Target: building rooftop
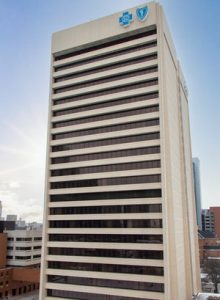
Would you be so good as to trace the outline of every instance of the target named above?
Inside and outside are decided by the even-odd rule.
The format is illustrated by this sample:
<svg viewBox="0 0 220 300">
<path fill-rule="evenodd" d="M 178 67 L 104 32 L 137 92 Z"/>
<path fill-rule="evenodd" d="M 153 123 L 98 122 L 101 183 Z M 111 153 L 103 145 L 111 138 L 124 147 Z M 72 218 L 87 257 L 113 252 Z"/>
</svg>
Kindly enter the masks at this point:
<svg viewBox="0 0 220 300">
<path fill-rule="evenodd" d="M 205 231 L 199 230 L 198 233 L 199 237 L 202 238 L 215 238 L 216 237 L 215 233 L 214 233 L 210 231 Z"/>
</svg>

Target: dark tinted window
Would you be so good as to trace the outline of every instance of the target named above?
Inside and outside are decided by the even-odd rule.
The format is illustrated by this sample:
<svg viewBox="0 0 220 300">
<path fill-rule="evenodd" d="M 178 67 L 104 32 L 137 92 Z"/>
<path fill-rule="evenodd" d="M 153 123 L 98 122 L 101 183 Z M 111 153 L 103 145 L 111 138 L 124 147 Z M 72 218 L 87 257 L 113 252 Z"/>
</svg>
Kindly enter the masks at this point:
<svg viewBox="0 0 220 300">
<path fill-rule="evenodd" d="M 164 284 L 158 283 L 139 282 L 133 281 L 118 280 L 104 279 L 93 278 L 75 277 L 65 276 L 49 275 L 48 278 L 48 282 L 60 283 L 65 284 L 74 284 L 78 285 L 95 286 L 103 287 L 118 288 L 137 290 L 148 291 L 164 292 Z"/>
<path fill-rule="evenodd" d="M 58 82 L 76 78 L 92 74 L 95 74 L 104 71 L 111 70 L 125 66 L 141 63 L 148 61 L 155 58 L 156 54 L 152 54 L 154 55 L 150 55 L 142 57 L 132 58 L 125 61 L 114 62 L 110 64 L 102 66 L 95 67 L 91 69 L 80 71 L 75 72 L 75 69 L 73 74 L 64 75 L 54 79 L 54 82 Z M 70 63 L 60 67 L 55 67 L 55 70 L 60 69 L 64 69 L 73 68 L 75 63 Z M 153 67 L 155 72 L 158 70 L 157 66 L 154 66 L 149 68 L 149 72 L 153 71 Z M 143 46 L 142 50 L 148 48 L 147 45 L 145 47 Z M 128 51 L 131 49 L 122 49 Z M 138 47 L 135 49 L 139 50 Z M 152 42 L 152 47 L 154 46 Z M 55 76 L 57 75 L 56 73 Z M 72 69 L 71 72 L 72 73 Z"/>
<path fill-rule="evenodd" d="M 102 108 L 114 106 L 131 103 L 153 99 L 158 98 L 159 95 L 158 92 L 152 92 L 154 93 L 149 93 L 139 96 L 134 96 L 116 99 L 109 101 L 102 102 L 98 103 L 94 103 L 87 105 L 79 106 L 72 108 L 71 109 L 71 113 L 75 113 L 80 112 L 92 110 Z M 64 122 L 56 122 L 52 124 L 54 128 L 65 126 L 61 124 Z"/>
<path fill-rule="evenodd" d="M 107 272 L 120 273 L 139 274 L 148 275 L 163 276 L 163 269 L 162 267 L 140 266 L 120 265 L 96 264 L 85 263 L 69 262 L 49 261 L 48 263 L 48 267 L 56 269 L 73 270 L 95 271 L 100 272 Z"/>
<path fill-rule="evenodd" d="M 160 160 L 153 160 L 151 161 L 147 161 L 135 162 L 119 164 L 103 165 L 91 166 L 87 167 L 75 168 L 62 169 L 54 170 L 51 171 L 51 176 L 64 176 L 68 175 L 87 174 L 91 173 L 108 172 L 113 172 L 125 170 L 145 169 L 146 168 L 160 168 Z"/>
<path fill-rule="evenodd" d="M 52 228 L 162 228 L 162 220 L 160 219 L 143 220 L 141 219 L 133 220 L 135 219 L 126 220 L 121 220 L 71 220 L 53 221 L 49 221 L 49 227 Z"/>
<path fill-rule="evenodd" d="M 163 242 L 163 236 L 159 234 L 158 235 L 154 235 L 150 234 L 148 235 L 116 234 L 63 234 L 49 234 L 49 241 L 55 241 L 76 242 L 88 242 L 109 243 L 125 243 L 156 244 L 162 244 Z"/>
<path fill-rule="evenodd" d="M 160 138 L 160 134 L 159 132 L 155 132 L 153 133 L 149 133 L 131 136 L 120 137 L 107 139 L 103 139 L 94 141 L 90 141 L 77 143 L 65 144 L 64 145 L 52 146 L 52 152 L 60 151 L 64 151 L 68 150 L 95 147 L 110 145 L 118 144 L 135 142 L 151 140 L 155 140 Z M 79 155 L 75 156 L 73 156 L 57 158 L 52 158 L 51 160 L 52 164 L 57 163 L 61 163 L 73 161 L 78 161 L 77 159 L 81 156 Z M 99 159 L 96 157 L 99 157 L 100 153 L 96 153 L 98 154 L 88 154 L 89 159 L 87 160 Z M 108 157 L 113 157 L 113 156 L 115 152 L 113 151 L 109 151 L 111 152 L 108 152 L 110 156 Z"/>
<path fill-rule="evenodd" d="M 88 187 L 100 186 L 115 185 L 121 185 L 134 184 L 147 183 L 151 183 L 160 182 L 161 180 L 161 175 L 159 174 L 155 174 L 153 175 L 136 176 L 122 177 L 107 178 L 95 179 L 80 180 L 72 181 L 52 182 L 50 185 L 52 190 L 53 189 L 73 188 Z"/>
<path fill-rule="evenodd" d="M 92 86 L 115 81 L 142 75 L 150 73 L 157 71 L 158 70 L 154 67 L 155 68 L 150 67 L 152 68 L 147 68 L 140 70 L 131 71 L 124 74 L 114 75 L 109 76 L 104 78 L 100 78 L 98 79 L 92 80 L 85 82 L 73 84 L 70 84 L 67 86 L 66 87 L 67 83 L 66 81 L 65 87 L 54 88 L 54 92 L 55 94 L 60 93 L 71 90 L 82 89 L 80 88 L 88 87 Z"/>
<path fill-rule="evenodd" d="M 130 250 L 108 249 L 100 249 L 72 248 L 48 247 L 49 255 L 74 256 L 84 256 L 101 257 L 105 257 L 124 258 L 145 259 L 163 259 L 163 251 L 141 250 Z"/>
<path fill-rule="evenodd" d="M 132 297 L 133 298 L 120 296 L 105 295 L 86 293 L 69 291 L 59 290 L 47 289 L 47 296 L 51 296 L 61 298 L 79 300 L 132 300 L 140 300 L 140 298 Z M 149 298 L 147 299 L 144 300 L 154 300 Z"/>
<path fill-rule="evenodd" d="M 51 195 L 50 197 L 50 202 L 71 201 L 98 200 L 117 199 L 141 198 L 148 198 L 161 197 L 161 189 L 153 189 L 151 190 L 143 190 L 125 191 L 105 192 L 93 193 L 67 194 Z"/>
<path fill-rule="evenodd" d="M 80 95 L 75 96 L 65 97 L 61 99 L 53 100 L 56 101 L 56 104 L 68 103 L 74 101 L 75 101 L 92 98 L 100 96 L 107 95 L 120 92 L 126 91 L 134 89 L 137 89 L 149 86 L 157 85 L 158 84 L 158 80 L 156 79 L 154 80 L 149 80 L 138 83 L 130 84 L 125 85 L 121 87 L 113 87 L 108 89 L 104 89 L 104 90 L 92 92 Z"/>
<path fill-rule="evenodd" d="M 68 214 L 90 214 L 121 213 L 134 213 L 155 212 L 161 212 L 162 210 L 161 204 L 137 204 L 135 205 L 127 205 L 101 206 L 97 206 L 67 207 L 58 207 L 50 208 L 50 213 L 51 215 Z"/>
</svg>

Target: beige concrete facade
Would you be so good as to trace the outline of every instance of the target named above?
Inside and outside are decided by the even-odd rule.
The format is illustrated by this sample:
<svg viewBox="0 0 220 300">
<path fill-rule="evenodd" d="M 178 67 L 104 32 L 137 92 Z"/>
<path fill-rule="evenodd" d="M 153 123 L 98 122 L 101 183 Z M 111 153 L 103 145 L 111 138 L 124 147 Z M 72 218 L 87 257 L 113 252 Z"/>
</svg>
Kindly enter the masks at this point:
<svg viewBox="0 0 220 300">
<path fill-rule="evenodd" d="M 200 291 L 200 277 L 192 173 L 191 149 L 187 93 L 185 83 L 161 6 L 157 3 L 152 2 L 140 7 L 148 6 L 149 12 L 147 18 L 143 21 L 137 20 L 136 7 L 127 10 L 133 15 L 133 22 L 127 27 L 121 26 L 118 21 L 123 12 L 55 33 L 52 40 L 51 87 L 48 132 L 48 150 L 44 218 L 44 233 L 40 299 L 83 299 L 96 300 L 141 299 L 186 300 L 191 299 L 192 294 Z M 124 242 L 125 237 L 133 239 L 138 236 L 143 241 Z M 122 240 L 118 242 L 105 240 L 121 235 Z M 139 154 L 137 149 L 151 149 L 151 152 Z M 127 226 L 116 227 L 116 224 L 126 222 Z M 121 213 L 109 211 L 122 207 Z M 127 150 L 127 155 L 114 155 Z M 152 147 L 161 150 L 153 153 Z M 159 133 L 156 138 L 146 138 Z M 93 213 L 95 209 L 106 211 Z M 123 257 L 115 255 L 111 253 L 120 253 Z M 141 122 L 149 122 L 144 127 Z M 131 196 L 119 196 L 126 193 Z M 143 211 L 134 211 L 143 207 Z M 159 165 L 150 166 L 151 162 Z M 129 250 L 133 256 L 128 257 Z M 154 236 L 155 242 L 149 239 Z M 162 235 L 163 240 L 157 242 Z M 106 195 L 102 200 L 100 195 Z M 144 243 L 142 237 L 147 237 Z M 113 153 L 107 157 L 106 153 Z"/>
</svg>

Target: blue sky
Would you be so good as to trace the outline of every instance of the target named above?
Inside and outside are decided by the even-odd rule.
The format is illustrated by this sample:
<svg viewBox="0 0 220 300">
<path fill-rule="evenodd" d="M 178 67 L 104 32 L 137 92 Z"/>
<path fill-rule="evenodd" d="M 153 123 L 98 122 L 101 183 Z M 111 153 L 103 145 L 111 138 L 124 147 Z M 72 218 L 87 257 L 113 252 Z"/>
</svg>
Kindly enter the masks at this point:
<svg viewBox="0 0 220 300">
<path fill-rule="evenodd" d="M 0 198 L 3 202 L 3 214 L 15 213 L 28 220 L 41 220 L 42 216 L 46 146 L 46 136 L 49 84 L 50 49 L 51 33 L 134 6 L 143 4 L 143 1 L 127 0 L 110 0 L 106 1 L 98 0 L 1 0 L 0 7 L 0 89 L 1 93 L 0 126 Z M 220 205 L 220 97 L 220 35 L 220 0 L 162 0 L 159 2 L 163 5 L 179 59 L 181 63 L 189 91 L 190 118 L 193 156 L 199 157 L 201 165 L 202 207 L 206 207 Z"/>
</svg>

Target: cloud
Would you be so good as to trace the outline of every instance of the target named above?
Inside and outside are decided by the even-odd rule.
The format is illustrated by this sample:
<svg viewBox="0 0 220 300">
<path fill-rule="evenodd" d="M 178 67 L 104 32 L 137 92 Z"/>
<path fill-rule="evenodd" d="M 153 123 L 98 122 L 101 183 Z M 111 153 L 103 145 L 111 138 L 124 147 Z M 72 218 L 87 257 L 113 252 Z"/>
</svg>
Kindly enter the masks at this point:
<svg viewBox="0 0 220 300">
<path fill-rule="evenodd" d="M 0 198 L 2 202 L 3 211 L 4 215 L 9 214 L 17 214 L 18 208 L 19 210 L 19 205 L 18 198 L 15 192 L 8 189 L 5 189 L 6 186 L 3 186 L 1 183 L 0 194 Z M 15 209 L 12 209 L 16 207 L 16 211 Z"/>
<path fill-rule="evenodd" d="M 36 205 L 36 204 L 32 206 L 29 206 L 20 216 L 21 218 L 31 222 L 36 221 L 42 221 L 42 206 L 40 205 Z"/>
<path fill-rule="evenodd" d="M 42 212 L 43 208 L 42 201 L 36 198 L 30 198 L 27 196 L 31 193 L 29 191 L 34 188 L 31 185 L 29 186 L 26 184 L 24 188 L 22 184 L 17 181 L 5 181 L 0 183 L 0 199 L 2 202 L 3 212 L 3 216 L 10 214 L 15 214 L 25 220 L 29 222 L 37 221 L 40 222 L 42 221 Z"/>
<path fill-rule="evenodd" d="M 16 189 L 20 187 L 20 183 L 15 181 L 13 181 L 9 183 L 9 187 L 13 189 Z"/>
<path fill-rule="evenodd" d="M 37 113 L 39 119 L 36 123 L 35 117 L 30 113 L 28 119 L 22 115 L 22 110 L 20 110 L 15 120 L 8 120 L 4 122 L 0 120 L 4 129 L 0 145 L 0 163 L 1 167 L 0 174 L 0 200 L 2 201 L 3 211 L 3 216 L 10 214 L 16 214 L 27 221 L 42 221 L 43 217 L 43 199 L 45 160 L 46 128 L 45 123 Z"/>
<path fill-rule="evenodd" d="M 1 182 L 0 183 L 0 188 L 1 192 L 7 192 L 11 190 L 11 189 L 15 189 L 20 187 L 20 183 L 17 181 L 3 181 Z"/>
</svg>

